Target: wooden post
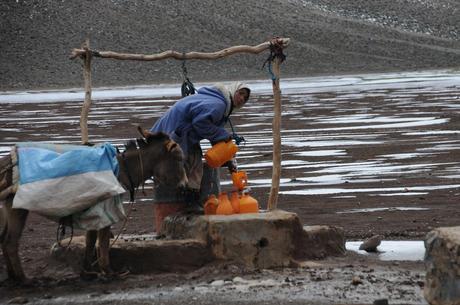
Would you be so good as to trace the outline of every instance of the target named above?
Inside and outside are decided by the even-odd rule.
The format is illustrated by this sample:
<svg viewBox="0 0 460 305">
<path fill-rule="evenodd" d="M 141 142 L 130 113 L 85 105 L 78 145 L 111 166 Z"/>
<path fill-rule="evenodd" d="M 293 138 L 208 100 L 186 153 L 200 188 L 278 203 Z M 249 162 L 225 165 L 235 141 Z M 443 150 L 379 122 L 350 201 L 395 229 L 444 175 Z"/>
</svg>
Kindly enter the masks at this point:
<svg viewBox="0 0 460 305">
<path fill-rule="evenodd" d="M 89 111 L 91 106 L 91 62 L 92 56 L 89 44 L 89 40 L 87 39 L 83 46 L 85 52 L 82 56 L 84 57 L 84 72 L 85 98 L 82 108 L 80 119 L 81 137 L 82 143 L 84 144 L 89 142 L 88 133 L 88 127 L 87 123 Z"/>
<path fill-rule="evenodd" d="M 268 202 L 268 210 L 276 209 L 277 205 L 278 195 L 280 182 L 281 172 L 281 103 L 281 93 L 279 79 L 280 81 L 280 66 L 281 60 L 277 55 L 273 61 L 273 73 L 275 78 L 272 82 L 273 94 L 274 98 L 274 102 L 273 133 L 273 162 L 272 181 L 272 185 L 270 191 Z"/>
</svg>

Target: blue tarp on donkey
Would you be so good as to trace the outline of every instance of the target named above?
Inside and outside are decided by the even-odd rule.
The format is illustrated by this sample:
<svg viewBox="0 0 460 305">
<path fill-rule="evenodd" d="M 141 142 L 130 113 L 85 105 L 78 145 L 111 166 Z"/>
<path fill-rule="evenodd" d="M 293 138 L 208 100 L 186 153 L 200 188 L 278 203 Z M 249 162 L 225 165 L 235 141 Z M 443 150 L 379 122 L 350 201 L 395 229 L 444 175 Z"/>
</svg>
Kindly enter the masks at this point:
<svg viewBox="0 0 460 305">
<path fill-rule="evenodd" d="M 58 145 L 42 143 L 29 142 L 16 144 L 16 152 L 18 160 L 19 174 L 19 185 L 13 203 L 13 208 L 20 208 L 30 210 L 49 217 L 64 217 L 84 210 L 102 201 L 125 192 L 117 180 L 118 166 L 115 147 L 107 143 L 96 147 L 89 147 L 73 145 Z"/>
</svg>

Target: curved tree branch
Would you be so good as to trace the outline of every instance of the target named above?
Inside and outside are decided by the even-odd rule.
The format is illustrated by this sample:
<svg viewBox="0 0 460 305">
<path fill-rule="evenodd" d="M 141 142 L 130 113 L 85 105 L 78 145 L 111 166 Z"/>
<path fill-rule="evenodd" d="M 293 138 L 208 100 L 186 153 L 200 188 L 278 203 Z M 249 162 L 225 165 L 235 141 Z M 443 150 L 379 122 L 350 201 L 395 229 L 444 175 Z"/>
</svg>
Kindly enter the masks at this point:
<svg viewBox="0 0 460 305">
<path fill-rule="evenodd" d="M 230 47 L 216 52 L 194 52 L 183 53 L 172 50 L 165 51 L 161 53 L 148 55 L 142 54 L 119 53 L 111 51 L 99 51 L 91 50 L 93 57 L 109 58 L 121 60 L 153 61 L 155 61 L 170 58 L 181 60 L 186 59 L 217 59 L 229 56 L 238 53 L 247 53 L 258 54 L 269 48 L 271 43 L 275 42 L 281 44 L 284 49 L 289 44 L 290 38 L 275 38 L 271 40 L 255 46 L 243 45 Z M 79 48 L 81 49 L 73 49 L 70 58 L 71 59 L 78 57 L 83 57 L 86 53 L 85 49 Z"/>
</svg>

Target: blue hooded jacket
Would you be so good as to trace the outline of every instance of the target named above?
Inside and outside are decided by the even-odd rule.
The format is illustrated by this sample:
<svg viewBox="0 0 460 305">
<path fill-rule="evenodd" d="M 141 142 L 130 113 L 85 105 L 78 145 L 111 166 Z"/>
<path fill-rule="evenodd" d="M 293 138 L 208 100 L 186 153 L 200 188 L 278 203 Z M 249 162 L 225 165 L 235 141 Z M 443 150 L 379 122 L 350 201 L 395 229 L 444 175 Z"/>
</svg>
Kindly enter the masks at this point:
<svg viewBox="0 0 460 305">
<path fill-rule="evenodd" d="M 224 129 L 229 113 L 228 109 L 231 105 L 225 98 L 221 91 L 214 87 L 203 87 L 198 90 L 196 94 L 181 99 L 174 104 L 154 125 L 151 129 L 152 132 L 163 132 L 168 134 L 174 141 L 178 143 L 186 155 L 192 146 L 198 144 L 202 139 L 206 139 L 213 143 L 228 139 L 231 135 Z"/>
</svg>

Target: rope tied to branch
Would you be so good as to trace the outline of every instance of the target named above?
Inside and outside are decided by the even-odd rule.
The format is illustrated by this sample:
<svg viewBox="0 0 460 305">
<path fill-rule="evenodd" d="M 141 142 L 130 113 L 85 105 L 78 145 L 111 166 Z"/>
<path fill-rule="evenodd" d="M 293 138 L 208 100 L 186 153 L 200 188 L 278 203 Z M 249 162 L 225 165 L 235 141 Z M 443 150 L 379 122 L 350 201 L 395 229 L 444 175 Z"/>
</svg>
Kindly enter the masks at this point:
<svg viewBox="0 0 460 305">
<path fill-rule="evenodd" d="M 99 51 L 95 50 L 89 50 L 91 54 L 91 56 L 96 57 L 101 57 L 101 55 Z"/>
<path fill-rule="evenodd" d="M 281 64 L 286 58 L 286 56 L 283 52 L 283 44 L 282 40 L 278 38 L 275 38 L 270 41 L 270 47 L 269 45 L 270 53 L 268 57 L 264 62 L 262 68 L 263 69 L 268 62 L 267 68 L 271 78 L 273 82 L 275 82 L 277 78 L 276 77 L 272 71 L 272 63 L 276 57 L 277 58 L 279 59 Z"/>
<path fill-rule="evenodd" d="M 90 42 L 85 42 L 82 47 L 82 48 L 85 52 L 78 55 L 81 59 L 85 59 L 88 54 L 91 57 L 102 57 L 99 51 L 91 49 L 90 49 L 88 45 L 86 45 Z M 70 58 L 72 59 L 75 57 L 73 56 Z"/>
</svg>

